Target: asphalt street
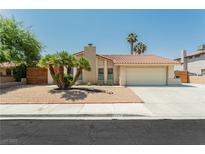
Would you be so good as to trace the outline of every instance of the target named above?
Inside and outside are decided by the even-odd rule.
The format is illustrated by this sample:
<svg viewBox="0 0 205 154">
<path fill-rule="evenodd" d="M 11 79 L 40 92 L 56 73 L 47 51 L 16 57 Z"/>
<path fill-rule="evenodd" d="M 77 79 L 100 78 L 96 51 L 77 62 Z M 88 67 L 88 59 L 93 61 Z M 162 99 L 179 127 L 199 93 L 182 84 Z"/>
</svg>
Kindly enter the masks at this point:
<svg viewBox="0 0 205 154">
<path fill-rule="evenodd" d="M 66 145 L 113 145 L 117 144 L 124 145 L 133 145 L 137 144 L 144 145 L 165 145 L 169 144 L 174 145 L 178 145 L 186 144 L 184 145 L 197 144 L 205 144 L 205 120 L 0 120 L 0 144 L 11 144 L 28 145 L 32 144 L 41 145 L 39 144 L 48 145 L 57 145 L 61 144 Z"/>
</svg>

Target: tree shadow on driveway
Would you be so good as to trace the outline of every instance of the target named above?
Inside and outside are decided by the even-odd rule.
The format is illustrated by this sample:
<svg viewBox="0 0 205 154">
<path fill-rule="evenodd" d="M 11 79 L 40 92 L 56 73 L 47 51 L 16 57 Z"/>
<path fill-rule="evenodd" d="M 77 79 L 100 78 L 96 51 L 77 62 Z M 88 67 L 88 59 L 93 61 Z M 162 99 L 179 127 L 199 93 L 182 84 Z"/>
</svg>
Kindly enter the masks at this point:
<svg viewBox="0 0 205 154">
<path fill-rule="evenodd" d="M 83 100 L 89 95 L 87 93 L 83 91 L 73 90 L 71 91 L 64 91 L 61 97 L 61 98 L 65 98 L 66 100 L 70 100 L 74 101 L 79 100 Z"/>
</svg>

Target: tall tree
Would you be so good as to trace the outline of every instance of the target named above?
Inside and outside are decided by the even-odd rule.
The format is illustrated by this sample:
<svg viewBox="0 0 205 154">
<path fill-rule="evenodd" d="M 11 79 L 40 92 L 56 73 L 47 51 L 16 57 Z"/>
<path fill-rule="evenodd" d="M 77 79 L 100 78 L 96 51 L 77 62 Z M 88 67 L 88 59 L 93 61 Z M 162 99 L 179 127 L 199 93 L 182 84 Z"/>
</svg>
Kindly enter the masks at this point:
<svg viewBox="0 0 205 154">
<path fill-rule="evenodd" d="M 13 18 L 11 19 L 6 17 L 0 16 L 0 62 L 13 62 L 19 64 L 20 62 L 20 64 L 24 63 L 28 66 L 35 66 L 38 62 L 40 58 L 40 53 L 43 47 L 41 43 L 34 35 L 31 31 L 30 29 L 24 27 L 23 23 L 22 22 L 18 22 Z"/>
<path fill-rule="evenodd" d="M 133 54 L 134 48 L 134 43 L 138 41 L 137 38 L 137 37 L 136 33 L 131 33 L 129 34 L 128 35 L 127 40 L 130 45 L 131 49 L 131 54 Z"/>
<path fill-rule="evenodd" d="M 147 49 L 147 47 L 144 43 L 140 42 L 138 43 L 134 46 L 134 50 L 135 54 L 143 54 Z"/>
</svg>

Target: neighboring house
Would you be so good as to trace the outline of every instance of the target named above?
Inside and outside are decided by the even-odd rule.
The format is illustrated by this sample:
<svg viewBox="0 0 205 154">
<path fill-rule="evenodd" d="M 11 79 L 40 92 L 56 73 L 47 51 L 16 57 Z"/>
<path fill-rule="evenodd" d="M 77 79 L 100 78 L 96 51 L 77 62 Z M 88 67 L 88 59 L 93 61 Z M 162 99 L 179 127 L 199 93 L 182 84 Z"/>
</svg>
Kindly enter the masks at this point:
<svg viewBox="0 0 205 154">
<path fill-rule="evenodd" d="M 188 53 L 186 50 L 182 50 L 181 57 L 174 60 L 179 61 L 181 65 L 175 66 L 174 70 L 175 69 L 177 71 L 188 71 L 189 73 L 189 75 L 200 76 L 205 76 L 205 45 L 201 45 L 198 49 L 197 51 Z"/>
<path fill-rule="evenodd" d="M 79 57 L 83 56 L 89 60 L 91 64 L 91 71 L 83 71 L 82 75 L 78 82 L 86 84 L 89 83 L 94 84 L 123 85 L 121 86 L 128 85 L 161 85 L 178 84 L 180 79 L 175 79 L 174 70 L 174 65 L 178 64 L 176 61 L 158 56 L 149 54 L 149 55 L 144 54 L 142 55 L 104 55 L 96 54 L 96 47 L 90 44 L 83 49 L 85 50 L 74 54 L 75 56 Z M 48 77 L 49 83 L 53 82 L 50 76 Z M 74 75 L 76 73 L 76 69 L 74 67 L 73 71 Z"/>
<path fill-rule="evenodd" d="M 0 83 L 12 82 L 16 81 L 15 80 L 13 76 L 13 70 L 16 66 L 15 64 L 7 62 L 3 63 L 0 63 Z"/>
</svg>

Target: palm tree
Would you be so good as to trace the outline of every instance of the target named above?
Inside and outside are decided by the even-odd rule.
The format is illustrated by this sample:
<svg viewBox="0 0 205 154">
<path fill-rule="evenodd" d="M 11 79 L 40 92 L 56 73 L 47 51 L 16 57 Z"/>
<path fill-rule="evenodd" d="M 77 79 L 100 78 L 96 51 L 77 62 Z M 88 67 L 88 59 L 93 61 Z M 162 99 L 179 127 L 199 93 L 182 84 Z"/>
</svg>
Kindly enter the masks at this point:
<svg viewBox="0 0 205 154">
<path fill-rule="evenodd" d="M 40 60 L 39 65 L 43 67 L 48 67 L 50 71 L 51 76 L 56 83 L 59 88 L 60 89 L 64 89 L 71 88 L 75 83 L 78 79 L 82 72 L 82 70 L 86 70 L 90 72 L 91 68 L 89 61 L 85 58 L 82 57 L 78 59 L 74 56 L 69 54 L 65 51 L 61 51 L 61 52 L 54 54 L 49 54 L 45 56 Z M 74 66 L 75 67 L 77 68 L 77 72 L 75 76 L 73 77 L 72 78 L 71 70 Z M 57 74 L 54 70 L 54 66 L 58 66 L 59 67 L 59 71 Z M 64 66 L 67 70 L 67 72 L 65 74 L 64 71 Z"/>
<path fill-rule="evenodd" d="M 55 75 L 54 66 L 56 65 L 55 61 L 56 62 L 55 58 L 56 60 L 56 55 L 54 54 L 48 54 L 46 55 L 40 59 L 39 64 L 40 67 L 48 67 L 49 70 L 52 78 L 53 78 L 54 81 L 55 79 Z M 59 86 L 58 82 L 57 85 Z"/>
<path fill-rule="evenodd" d="M 133 48 L 134 50 L 133 46 L 134 48 L 134 43 L 138 41 L 137 38 L 137 37 L 136 33 L 131 33 L 129 34 L 128 35 L 127 40 L 131 47 L 131 54 L 133 54 L 133 50 L 134 52 Z"/>
<path fill-rule="evenodd" d="M 137 54 L 143 54 L 147 49 L 147 47 L 144 43 L 140 42 L 138 43 L 136 43 L 138 44 L 134 46 L 134 52 Z"/>
</svg>

